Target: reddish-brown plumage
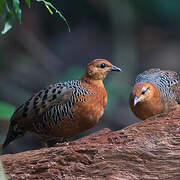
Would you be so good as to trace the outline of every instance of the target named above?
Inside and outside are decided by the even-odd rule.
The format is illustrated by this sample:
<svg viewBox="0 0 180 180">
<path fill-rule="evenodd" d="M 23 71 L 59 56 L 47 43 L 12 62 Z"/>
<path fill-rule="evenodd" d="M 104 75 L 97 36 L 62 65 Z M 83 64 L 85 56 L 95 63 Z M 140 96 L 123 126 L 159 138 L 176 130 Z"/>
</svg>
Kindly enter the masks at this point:
<svg viewBox="0 0 180 180">
<path fill-rule="evenodd" d="M 65 138 L 70 137 L 87 130 L 97 124 L 99 120 L 102 116 L 104 112 L 107 102 L 107 96 L 106 91 L 104 87 L 103 81 L 107 74 L 112 71 L 120 71 L 120 69 L 113 65 L 108 61 L 104 59 L 97 59 L 89 63 L 85 73 L 80 80 L 73 81 L 69 81 L 64 83 L 59 83 L 48 87 L 32 96 L 29 100 L 19 107 L 12 116 L 8 134 L 5 142 L 4 147 L 17 138 L 24 135 L 26 131 L 30 131 L 36 133 L 41 137 L 43 141 L 47 141 L 49 139 L 59 137 Z"/>
<path fill-rule="evenodd" d="M 151 69 L 147 71 L 146 71 L 141 74 L 138 75 L 134 86 L 132 89 L 130 96 L 130 105 L 131 109 L 136 116 L 142 120 L 144 120 L 154 115 L 172 111 L 180 107 L 180 81 L 179 77 L 177 73 L 172 71 L 165 71 L 158 69 Z"/>
<path fill-rule="evenodd" d="M 147 118 L 163 112 L 163 107 L 161 102 L 160 93 L 156 87 L 152 84 L 148 83 L 137 83 L 133 88 L 132 92 L 130 96 L 130 106 L 134 114 L 138 117 L 143 120 L 147 119 Z M 151 87 L 152 91 L 152 93 L 149 93 L 149 95 L 147 100 L 141 103 L 137 103 L 134 107 L 134 98 L 135 96 L 139 98 L 141 95 L 141 89 L 144 87 Z"/>
<path fill-rule="evenodd" d="M 75 118 L 71 120 L 70 121 L 68 117 L 66 117 L 60 122 L 59 126 L 55 126 L 52 128 L 48 128 L 48 132 L 51 137 L 62 137 L 64 138 L 71 137 L 78 134 L 78 133 L 83 132 L 91 128 L 96 125 L 103 114 L 107 103 L 107 96 L 106 91 L 104 87 L 104 85 L 99 82 L 98 85 L 94 85 L 94 82 L 90 82 L 82 81 L 83 86 L 91 91 L 92 95 L 80 96 L 80 98 L 85 98 L 87 102 L 78 102 L 73 106 L 72 111 L 74 115 Z"/>
</svg>

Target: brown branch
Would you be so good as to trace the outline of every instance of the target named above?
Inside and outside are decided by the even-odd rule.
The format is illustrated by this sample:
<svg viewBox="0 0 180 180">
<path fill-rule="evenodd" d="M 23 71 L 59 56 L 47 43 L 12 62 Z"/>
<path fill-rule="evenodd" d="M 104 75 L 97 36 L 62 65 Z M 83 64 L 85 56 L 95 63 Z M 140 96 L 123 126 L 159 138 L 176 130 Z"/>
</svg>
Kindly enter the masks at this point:
<svg viewBox="0 0 180 180">
<path fill-rule="evenodd" d="M 78 140 L 70 143 L 69 145 L 65 143 L 61 144 L 57 147 L 45 148 L 39 150 L 29 151 L 12 155 L 5 155 L 1 156 L 6 172 L 10 179 L 69 179 L 67 180 L 76 179 L 113 179 L 111 180 L 120 179 L 126 180 L 139 179 L 145 179 L 180 180 L 180 111 L 176 111 L 167 115 L 163 115 L 138 123 L 132 125 L 122 130 L 116 131 L 111 131 L 107 129 L 98 132 Z"/>
</svg>

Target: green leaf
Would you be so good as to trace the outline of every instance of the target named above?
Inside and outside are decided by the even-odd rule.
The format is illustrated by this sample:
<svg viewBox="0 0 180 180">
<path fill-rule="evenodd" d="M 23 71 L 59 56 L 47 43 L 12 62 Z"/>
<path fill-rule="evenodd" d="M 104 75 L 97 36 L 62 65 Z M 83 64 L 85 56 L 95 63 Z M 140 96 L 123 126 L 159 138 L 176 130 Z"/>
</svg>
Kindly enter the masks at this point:
<svg viewBox="0 0 180 180">
<path fill-rule="evenodd" d="M 5 6 L 5 0 L 0 0 L 0 16 L 4 10 Z"/>
<path fill-rule="evenodd" d="M 6 1 L 5 6 L 6 6 L 5 11 L 6 12 L 5 23 L 3 30 L 2 29 L 1 34 L 4 34 L 12 28 L 12 26 L 14 18 L 14 14 L 9 8 L 7 3 Z"/>
<path fill-rule="evenodd" d="M 32 1 L 28 0 L 25 0 L 25 1 L 29 8 L 30 8 L 30 2 Z"/>
<path fill-rule="evenodd" d="M 54 9 L 57 14 L 63 19 L 66 24 L 68 28 L 69 33 L 70 32 L 70 28 L 68 23 L 66 19 L 59 10 L 56 9 L 50 2 L 43 0 L 35 0 L 38 2 L 43 2 L 48 10 L 49 10 L 50 13 L 53 14 L 52 10 L 50 8 Z"/>
<path fill-rule="evenodd" d="M 15 109 L 15 107 L 7 103 L 0 101 L 0 118 L 6 119 L 10 119 L 10 118 L 12 115 Z"/>
<path fill-rule="evenodd" d="M 11 25 L 10 21 L 7 21 L 4 26 L 3 30 L 0 32 L 3 34 L 7 33 L 7 31 L 9 31 L 12 27 L 12 23 Z"/>
<path fill-rule="evenodd" d="M 21 24 L 21 13 L 20 4 L 19 0 L 13 0 L 13 7 L 16 15 L 20 24 Z"/>
<path fill-rule="evenodd" d="M 45 4 L 46 7 L 49 11 L 52 16 L 53 12 L 48 5 Z"/>
</svg>

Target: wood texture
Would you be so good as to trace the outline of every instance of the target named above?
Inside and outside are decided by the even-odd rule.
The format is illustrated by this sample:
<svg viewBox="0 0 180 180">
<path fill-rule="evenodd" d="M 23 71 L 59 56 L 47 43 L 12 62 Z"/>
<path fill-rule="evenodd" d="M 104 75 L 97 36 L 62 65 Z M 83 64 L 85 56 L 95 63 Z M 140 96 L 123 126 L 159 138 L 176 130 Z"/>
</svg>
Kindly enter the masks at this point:
<svg viewBox="0 0 180 180">
<path fill-rule="evenodd" d="M 180 111 L 175 111 L 168 114 L 160 115 L 132 125 L 124 129 L 117 131 L 112 131 L 108 129 L 103 130 L 68 144 L 64 143 L 51 148 L 45 148 L 38 150 L 24 152 L 11 155 L 4 155 L 0 157 L 2 159 L 6 172 L 10 179 L 69 179 L 67 180 L 76 179 L 90 179 L 133 180 L 145 179 L 152 180 L 158 179 L 167 180 L 180 180 Z"/>
</svg>

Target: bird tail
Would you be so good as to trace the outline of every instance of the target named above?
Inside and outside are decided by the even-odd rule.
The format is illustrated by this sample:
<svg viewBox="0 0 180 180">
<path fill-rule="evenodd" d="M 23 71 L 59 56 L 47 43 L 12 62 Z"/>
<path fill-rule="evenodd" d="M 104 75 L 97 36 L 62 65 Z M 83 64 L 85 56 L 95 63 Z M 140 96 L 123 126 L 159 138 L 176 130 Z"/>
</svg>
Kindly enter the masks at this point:
<svg viewBox="0 0 180 180">
<path fill-rule="evenodd" d="M 25 132 L 25 131 L 18 127 L 18 123 L 16 121 L 12 120 L 9 126 L 9 128 L 7 136 L 3 145 L 2 144 L 2 149 L 3 149 L 11 142 L 20 137 L 24 136 Z"/>
</svg>

